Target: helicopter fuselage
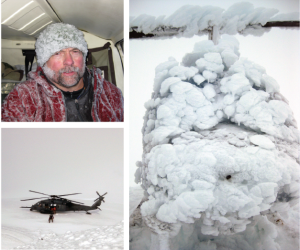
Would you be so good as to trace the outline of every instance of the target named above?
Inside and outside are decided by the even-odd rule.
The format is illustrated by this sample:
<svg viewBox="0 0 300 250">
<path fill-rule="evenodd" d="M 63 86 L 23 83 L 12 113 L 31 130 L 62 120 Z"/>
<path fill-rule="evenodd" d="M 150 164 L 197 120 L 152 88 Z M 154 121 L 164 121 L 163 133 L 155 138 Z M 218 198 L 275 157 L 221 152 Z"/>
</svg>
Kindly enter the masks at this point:
<svg viewBox="0 0 300 250">
<path fill-rule="evenodd" d="M 23 208 L 30 208 L 30 211 L 37 211 L 41 213 L 52 214 L 52 213 L 70 211 L 86 211 L 89 215 L 88 210 L 93 210 L 97 209 L 102 210 L 97 206 L 100 206 L 103 201 L 104 203 L 104 197 L 107 193 L 107 192 L 101 196 L 96 190 L 96 194 L 100 197 L 94 200 L 94 204 L 91 206 L 87 206 L 80 202 L 74 201 L 68 199 L 62 198 L 62 196 L 66 196 L 78 194 L 80 193 L 78 193 L 59 195 L 50 195 L 34 191 L 28 190 L 31 192 L 37 193 L 45 195 L 48 195 L 50 198 L 43 200 L 41 200 L 30 207 L 20 207 Z M 22 200 L 21 201 L 35 200 L 36 199 L 46 198 L 47 197 L 43 197 L 39 198 L 35 198 Z"/>
<path fill-rule="evenodd" d="M 93 210 L 97 209 L 97 207 L 75 204 L 67 200 L 51 199 L 46 199 L 48 200 L 43 200 L 38 202 L 31 206 L 30 211 L 37 211 L 41 213 L 45 213 L 48 214 L 56 212 L 73 211 L 84 211 Z"/>
</svg>

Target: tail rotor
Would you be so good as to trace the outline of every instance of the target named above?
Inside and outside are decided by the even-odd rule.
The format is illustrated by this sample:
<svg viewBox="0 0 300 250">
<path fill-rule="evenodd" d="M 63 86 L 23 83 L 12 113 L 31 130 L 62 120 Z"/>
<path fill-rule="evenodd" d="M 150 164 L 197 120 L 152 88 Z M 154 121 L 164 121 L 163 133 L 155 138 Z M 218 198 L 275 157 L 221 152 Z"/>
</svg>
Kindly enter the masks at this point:
<svg viewBox="0 0 300 250">
<path fill-rule="evenodd" d="M 102 195 L 99 194 L 97 190 L 96 193 L 97 193 L 99 197 L 93 201 L 95 202 L 99 200 L 100 200 L 101 203 L 102 201 L 105 202 L 104 199 L 106 197 L 104 197 L 107 193 L 107 192 Z"/>
<path fill-rule="evenodd" d="M 106 197 L 104 197 L 107 193 L 107 192 L 102 195 L 99 194 L 97 190 L 96 192 L 99 197 L 93 201 L 95 202 L 99 202 L 99 205 L 97 206 L 100 206 L 102 202 L 105 202 L 104 198 Z M 97 208 L 100 210 L 101 210 L 99 207 Z"/>
</svg>

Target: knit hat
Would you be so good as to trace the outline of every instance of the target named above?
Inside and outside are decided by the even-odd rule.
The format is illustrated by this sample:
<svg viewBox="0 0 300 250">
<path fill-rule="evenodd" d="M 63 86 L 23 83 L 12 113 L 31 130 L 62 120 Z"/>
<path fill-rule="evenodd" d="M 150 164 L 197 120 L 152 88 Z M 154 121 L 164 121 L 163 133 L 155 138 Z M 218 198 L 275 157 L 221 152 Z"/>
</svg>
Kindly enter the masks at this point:
<svg viewBox="0 0 300 250">
<path fill-rule="evenodd" d="M 37 57 L 37 61 L 40 66 L 43 66 L 49 59 L 53 54 L 63 49 L 70 48 L 76 48 L 83 52 L 85 58 L 88 52 L 87 45 L 83 35 L 83 32 L 79 30 L 74 26 L 69 24 L 61 23 L 56 23 L 48 26 L 44 31 L 41 32 L 35 44 L 35 49 Z"/>
</svg>

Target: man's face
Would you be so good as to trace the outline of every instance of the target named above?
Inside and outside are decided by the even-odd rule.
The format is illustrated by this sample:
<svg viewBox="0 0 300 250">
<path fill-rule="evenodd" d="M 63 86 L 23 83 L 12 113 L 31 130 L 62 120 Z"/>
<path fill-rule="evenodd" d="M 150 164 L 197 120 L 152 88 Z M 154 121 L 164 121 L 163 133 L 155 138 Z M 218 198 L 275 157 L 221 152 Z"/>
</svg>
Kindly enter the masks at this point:
<svg viewBox="0 0 300 250">
<path fill-rule="evenodd" d="M 52 55 L 43 68 L 44 68 L 44 72 L 49 79 L 53 82 L 65 88 L 69 89 L 77 85 L 82 77 L 84 73 L 85 63 L 84 64 L 83 53 L 79 49 L 75 48 L 67 48 L 55 53 L 56 54 Z"/>
</svg>

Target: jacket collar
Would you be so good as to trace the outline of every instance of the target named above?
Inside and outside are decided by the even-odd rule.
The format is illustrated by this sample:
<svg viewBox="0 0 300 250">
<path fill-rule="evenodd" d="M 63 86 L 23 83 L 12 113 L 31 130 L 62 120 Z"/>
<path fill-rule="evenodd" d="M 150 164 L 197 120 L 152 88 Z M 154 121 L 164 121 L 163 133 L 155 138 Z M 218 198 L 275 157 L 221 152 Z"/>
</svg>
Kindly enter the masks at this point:
<svg viewBox="0 0 300 250">
<path fill-rule="evenodd" d="M 38 66 L 36 71 L 34 72 L 32 71 L 28 73 L 28 80 L 30 81 L 34 81 L 43 88 L 45 93 L 49 96 L 57 96 L 59 92 L 60 93 L 62 94 L 61 90 L 52 84 L 48 82 L 48 81 L 43 71 L 42 67 Z M 95 77 L 94 81 L 95 80 L 94 88 L 95 90 L 98 84 L 98 86 L 100 85 L 101 87 L 103 79 L 94 66 L 92 71 L 86 67 L 86 71 L 87 69 L 89 76 L 90 74 Z M 97 74 L 97 77 L 94 76 Z"/>
<path fill-rule="evenodd" d="M 44 89 L 45 94 L 46 94 L 49 96 L 57 96 L 58 93 L 61 93 L 60 89 L 59 89 L 53 85 L 48 82 L 42 69 L 39 65 L 35 73 L 32 71 L 28 73 L 28 80 L 30 81 L 34 81 Z"/>
</svg>

